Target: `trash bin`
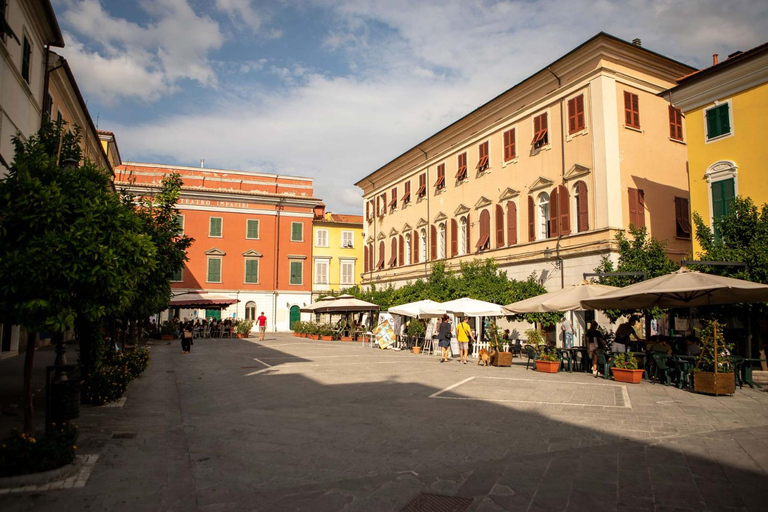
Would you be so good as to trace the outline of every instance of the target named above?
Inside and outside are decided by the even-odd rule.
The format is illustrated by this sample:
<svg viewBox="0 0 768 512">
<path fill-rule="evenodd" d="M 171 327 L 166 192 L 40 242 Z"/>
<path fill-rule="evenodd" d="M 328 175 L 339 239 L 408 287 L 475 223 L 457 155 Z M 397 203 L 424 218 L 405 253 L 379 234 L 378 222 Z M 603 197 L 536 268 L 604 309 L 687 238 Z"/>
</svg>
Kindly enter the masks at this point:
<svg viewBox="0 0 768 512">
<path fill-rule="evenodd" d="M 50 411 L 50 421 L 57 423 L 62 423 L 79 417 L 80 407 L 81 382 L 78 380 L 63 380 L 51 382 Z"/>
</svg>

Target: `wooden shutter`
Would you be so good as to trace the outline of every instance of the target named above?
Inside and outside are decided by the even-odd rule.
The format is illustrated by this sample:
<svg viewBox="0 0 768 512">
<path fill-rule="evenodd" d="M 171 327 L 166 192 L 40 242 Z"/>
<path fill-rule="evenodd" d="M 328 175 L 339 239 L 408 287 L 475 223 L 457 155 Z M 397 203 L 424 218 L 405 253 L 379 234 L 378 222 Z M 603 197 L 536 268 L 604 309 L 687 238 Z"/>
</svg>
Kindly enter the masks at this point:
<svg viewBox="0 0 768 512">
<path fill-rule="evenodd" d="M 528 196 L 528 215 L 529 241 L 536 241 L 536 232 L 535 227 L 536 221 L 534 200 L 532 196 Z"/>
<path fill-rule="evenodd" d="M 466 218 L 466 234 L 465 253 L 470 255 L 471 251 L 471 226 L 470 215 L 471 214 L 467 213 Z"/>
<path fill-rule="evenodd" d="M 450 242 L 451 246 L 451 256 L 453 257 L 457 256 L 458 252 L 458 223 L 456 219 L 451 219 L 450 238 L 451 238 Z"/>
<path fill-rule="evenodd" d="M 411 246 L 412 254 L 412 259 L 413 263 L 419 263 L 419 240 L 418 231 L 414 230 L 412 233 L 412 242 Z"/>
<path fill-rule="evenodd" d="M 576 115 L 575 98 L 568 101 L 568 114 L 569 130 L 569 134 L 574 134 L 577 130 Z"/>
<path fill-rule="evenodd" d="M 398 247 L 397 242 L 397 237 L 393 237 L 391 241 L 391 245 L 390 258 L 388 262 L 388 266 L 397 266 Z"/>
<path fill-rule="evenodd" d="M 690 238 L 691 234 L 691 227 L 689 219 L 689 207 L 687 198 L 679 197 L 675 197 L 675 210 L 676 236 L 679 238 Z"/>
<path fill-rule="evenodd" d="M 548 238 L 555 238 L 560 234 L 559 227 L 559 187 L 555 187 L 551 192 L 549 200 L 549 222 L 548 220 L 549 229 Z"/>
<path fill-rule="evenodd" d="M 628 188 L 628 194 L 630 223 L 635 225 L 636 228 L 640 228 L 645 227 L 644 196 L 644 193 L 642 189 Z"/>
<path fill-rule="evenodd" d="M 437 260 L 438 253 L 437 252 L 437 232 L 436 228 L 433 224 L 430 228 L 430 260 Z"/>
<path fill-rule="evenodd" d="M 410 186 L 410 180 L 405 182 L 404 186 L 403 205 L 407 204 L 410 200 L 411 187 Z"/>
<path fill-rule="evenodd" d="M 669 114 L 670 136 L 671 139 L 682 141 L 683 139 L 682 114 L 680 110 L 676 108 L 669 104 Z"/>
<path fill-rule="evenodd" d="M 589 231 L 588 192 L 585 182 L 579 181 L 576 185 L 578 196 L 578 212 L 576 212 L 578 216 L 578 231 L 580 232 Z"/>
<path fill-rule="evenodd" d="M 368 272 L 368 263 L 369 253 L 368 248 L 366 245 L 364 248 L 364 272 Z"/>
<path fill-rule="evenodd" d="M 489 144 L 487 141 L 479 144 L 479 158 L 478 163 L 475 170 L 482 171 L 489 167 Z"/>
<path fill-rule="evenodd" d="M 485 209 L 481 212 L 479 221 L 480 225 L 478 241 L 476 244 L 476 248 L 479 250 L 484 250 L 489 246 L 490 238 L 490 215 L 489 210 Z"/>
<path fill-rule="evenodd" d="M 563 184 L 558 187 L 559 191 L 559 205 L 558 209 L 559 215 L 559 232 L 561 236 L 569 235 L 571 231 L 570 227 L 571 225 L 570 216 L 570 196 L 568 190 Z"/>
<path fill-rule="evenodd" d="M 580 95 L 568 101 L 569 135 L 583 130 L 585 126 L 585 121 L 583 100 L 584 96 Z"/>
<path fill-rule="evenodd" d="M 514 159 L 516 155 L 515 146 L 515 130 L 514 128 L 505 132 L 504 133 L 504 160 L 507 161 Z"/>
<path fill-rule="evenodd" d="M 637 94 L 633 94 L 627 91 L 624 91 L 625 111 L 625 125 L 635 128 L 640 128 L 639 117 L 639 98 Z"/>
<path fill-rule="evenodd" d="M 398 264 L 401 266 L 405 264 L 404 252 L 405 248 L 404 240 L 403 235 L 400 235 L 399 238 Z"/>
<path fill-rule="evenodd" d="M 512 200 L 507 203 L 507 245 L 513 245 L 517 244 L 517 213 L 516 204 Z"/>
<path fill-rule="evenodd" d="M 504 247 L 505 243 L 504 222 L 504 209 L 502 205 L 498 204 L 496 206 L 496 216 L 495 220 L 496 224 L 496 247 L 499 248 Z"/>
</svg>

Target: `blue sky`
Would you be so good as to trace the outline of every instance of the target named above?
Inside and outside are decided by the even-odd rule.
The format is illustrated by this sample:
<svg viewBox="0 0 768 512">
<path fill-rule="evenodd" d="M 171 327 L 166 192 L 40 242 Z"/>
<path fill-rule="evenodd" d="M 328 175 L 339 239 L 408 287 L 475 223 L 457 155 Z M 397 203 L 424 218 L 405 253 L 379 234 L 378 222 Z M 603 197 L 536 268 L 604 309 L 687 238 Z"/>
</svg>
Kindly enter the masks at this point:
<svg viewBox="0 0 768 512">
<path fill-rule="evenodd" d="M 603 30 L 625 40 L 641 37 L 644 47 L 697 67 L 709 65 L 713 52 L 724 56 L 762 44 L 768 33 L 768 2 L 756 0 L 633 0 L 618 2 L 603 0 L 477 1 L 349 0 L 52 0 L 68 46 L 61 52 L 68 58 L 98 128 L 115 132 L 123 160 L 197 166 L 205 158 L 206 167 L 309 176 L 315 178 L 315 195 L 338 213 L 361 213 L 362 203 L 354 182 Z"/>
</svg>

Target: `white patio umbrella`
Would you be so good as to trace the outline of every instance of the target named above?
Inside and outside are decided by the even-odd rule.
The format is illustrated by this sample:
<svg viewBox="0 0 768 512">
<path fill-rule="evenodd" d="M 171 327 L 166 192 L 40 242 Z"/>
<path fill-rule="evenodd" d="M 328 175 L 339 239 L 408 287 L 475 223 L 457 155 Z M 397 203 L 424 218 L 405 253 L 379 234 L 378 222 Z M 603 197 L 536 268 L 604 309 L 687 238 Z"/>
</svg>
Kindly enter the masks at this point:
<svg viewBox="0 0 768 512">
<path fill-rule="evenodd" d="M 599 297 L 581 301 L 585 309 L 609 309 L 613 308 L 630 309 L 647 309 L 657 306 L 664 308 L 674 308 L 709 305 L 762 302 L 768 302 L 768 285 L 732 278 L 699 272 L 683 267 L 678 271 L 625 287 Z"/>
<path fill-rule="evenodd" d="M 549 312 L 583 311 L 581 301 L 586 299 L 595 298 L 614 291 L 621 290 L 617 287 L 609 286 L 584 281 L 580 284 L 571 286 L 526 299 L 504 306 L 504 310 L 512 314 Z"/>
<path fill-rule="evenodd" d="M 436 307 L 426 307 L 422 309 L 424 316 L 440 316 L 443 314 L 450 313 L 455 315 L 478 316 L 503 316 L 507 314 L 500 305 L 493 303 L 465 297 L 438 304 Z"/>
<path fill-rule="evenodd" d="M 388 309 L 388 312 L 393 314 L 411 317 L 422 318 L 423 308 L 439 308 L 441 303 L 428 299 L 424 300 L 418 301 L 397 306 Z"/>
</svg>

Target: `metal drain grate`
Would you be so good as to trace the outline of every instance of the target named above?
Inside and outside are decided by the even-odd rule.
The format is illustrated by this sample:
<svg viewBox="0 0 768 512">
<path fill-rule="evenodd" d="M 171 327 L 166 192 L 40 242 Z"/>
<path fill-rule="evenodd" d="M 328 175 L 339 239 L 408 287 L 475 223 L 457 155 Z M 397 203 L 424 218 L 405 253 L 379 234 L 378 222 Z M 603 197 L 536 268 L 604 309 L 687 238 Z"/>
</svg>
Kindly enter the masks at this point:
<svg viewBox="0 0 768 512">
<path fill-rule="evenodd" d="M 474 499 L 468 498 L 442 495 L 421 493 L 405 506 L 401 510 L 401 512 L 464 512 L 471 504 Z"/>
<path fill-rule="evenodd" d="M 116 432 L 112 434 L 111 438 L 114 439 L 132 439 L 136 438 L 137 434 L 137 432 Z"/>
</svg>

